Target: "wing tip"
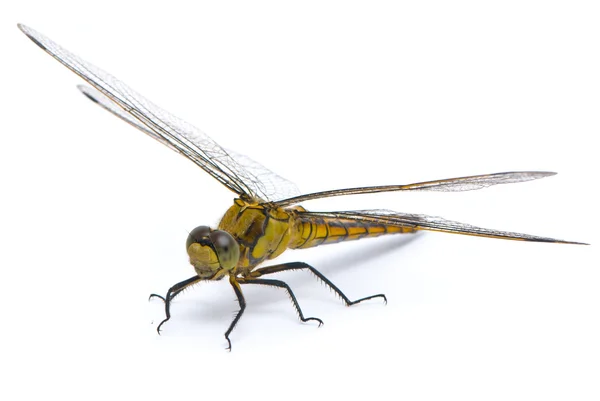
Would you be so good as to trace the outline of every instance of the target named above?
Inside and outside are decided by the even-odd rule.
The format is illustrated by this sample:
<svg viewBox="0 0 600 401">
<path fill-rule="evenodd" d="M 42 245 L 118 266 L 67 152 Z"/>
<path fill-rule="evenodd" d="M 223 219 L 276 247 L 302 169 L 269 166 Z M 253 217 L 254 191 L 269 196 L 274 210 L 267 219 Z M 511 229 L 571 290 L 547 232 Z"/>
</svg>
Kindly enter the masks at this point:
<svg viewBox="0 0 600 401">
<path fill-rule="evenodd" d="M 37 45 L 44 50 L 47 50 L 47 47 L 38 40 L 38 39 L 33 35 L 38 33 L 34 31 L 34 30 L 25 25 L 21 23 L 18 23 L 17 26 L 27 37 Z"/>
<path fill-rule="evenodd" d="M 541 171 L 543 172 L 538 172 L 542 177 L 553 176 L 558 174 L 557 172 L 545 171 Z"/>
<path fill-rule="evenodd" d="M 540 237 L 534 238 L 536 237 L 532 238 L 526 238 L 525 241 L 532 242 L 536 242 L 555 243 L 559 244 L 578 245 L 591 245 L 588 243 L 579 242 L 573 241 L 568 241 L 559 239 Z"/>
<path fill-rule="evenodd" d="M 592 244 L 588 243 L 579 242 L 569 241 L 558 241 L 558 243 L 568 244 L 577 245 L 583 245 L 588 246 Z"/>
<path fill-rule="evenodd" d="M 91 88 L 90 88 L 85 85 L 79 84 L 78 86 L 77 84 L 77 89 L 87 98 L 93 102 L 97 104 L 99 104 L 100 103 L 98 99 L 92 94 Z"/>
<path fill-rule="evenodd" d="M 557 172 L 547 171 L 517 171 L 512 174 L 522 174 L 529 177 L 529 179 L 539 179 L 551 176 L 557 175 Z"/>
</svg>

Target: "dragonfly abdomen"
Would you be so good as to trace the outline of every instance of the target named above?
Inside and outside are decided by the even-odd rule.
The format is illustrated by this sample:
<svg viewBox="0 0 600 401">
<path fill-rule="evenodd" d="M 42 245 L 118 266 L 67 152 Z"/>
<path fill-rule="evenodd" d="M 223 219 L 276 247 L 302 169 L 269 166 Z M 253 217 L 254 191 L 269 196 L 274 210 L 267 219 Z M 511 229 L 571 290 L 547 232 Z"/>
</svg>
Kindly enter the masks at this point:
<svg viewBox="0 0 600 401">
<path fill-rule="evenodd" d="M 308 216 L 303 216 L 300 214 L 296 216 L 292 234 L 288 247 L 292 249 L 300 249 L 313 247 L 321 245 L 337 243 L 347 241 L 376 237 L 389 234 L 411 233 L 416 231 L 414 228 L 388 225 L 373 222 L 348 219 Z"/>
</svg>

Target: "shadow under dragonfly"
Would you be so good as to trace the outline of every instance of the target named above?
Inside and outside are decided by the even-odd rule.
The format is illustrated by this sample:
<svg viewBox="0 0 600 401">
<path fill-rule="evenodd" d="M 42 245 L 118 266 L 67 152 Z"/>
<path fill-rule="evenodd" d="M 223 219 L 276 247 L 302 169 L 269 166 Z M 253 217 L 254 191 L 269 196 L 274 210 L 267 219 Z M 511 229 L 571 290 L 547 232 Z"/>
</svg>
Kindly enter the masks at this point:
<svg viewBox="0 0 600 401">
<path fill-rule="evenodd" d="M 331 272 L 338 270 L 342 270 L 346 271 L 355 267 L 360 268 L 373 264 L 380 258 L 388 254 L 394 253 L 422 237 L 426 233 L 418 232 L 413 234 L 400 235 L 396 237 L 392 236 L 386 238 L 382 238 L 377 241 L 360 243 L 353 249 L 340 253 L 332 253 L 333 257 L 324 258 L 317 262 L 319 270 Z"/>
</svg>

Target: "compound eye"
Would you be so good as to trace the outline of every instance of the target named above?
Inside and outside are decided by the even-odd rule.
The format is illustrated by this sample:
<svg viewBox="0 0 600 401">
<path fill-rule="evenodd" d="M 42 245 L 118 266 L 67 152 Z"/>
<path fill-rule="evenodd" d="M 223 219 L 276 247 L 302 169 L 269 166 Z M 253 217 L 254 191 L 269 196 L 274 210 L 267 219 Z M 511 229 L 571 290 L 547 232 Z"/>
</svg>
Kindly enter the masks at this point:
<svg viewBox="0 0 600 401">
<path fill-rule="evenodd" d="M 199 243 L 203 240 L 205 240 L 208 238 L 211 231 L 209 227 L 207 226 L 198 226 L 190 232 L 186 242 L 186 250 L 194 243 Z"/>
<path fill-rule="evenodd" d="M 219 230 L 211 231 L 209 235 L 218 257 L 221 267 L 228 270 L 235 268 L 239 259 L 240 253 L 239 246 L 237 242 L 228 232 Z"/>
</svg>

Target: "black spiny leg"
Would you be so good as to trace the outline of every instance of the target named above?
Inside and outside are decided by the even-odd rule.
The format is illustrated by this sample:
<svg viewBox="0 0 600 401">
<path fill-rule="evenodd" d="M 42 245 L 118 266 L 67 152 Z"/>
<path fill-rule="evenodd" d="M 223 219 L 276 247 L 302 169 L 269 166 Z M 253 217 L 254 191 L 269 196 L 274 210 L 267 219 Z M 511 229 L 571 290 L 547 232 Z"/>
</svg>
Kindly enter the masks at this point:
<svg viewBox="0 0 600 401">
<path fill-rule="evenodd" d="M 180 293 L 189 286 L 194 284 L 202 279 L 197 276 L 194 276 L 190 278 L 174 285 L 169 289 L 165 297 L 157 294 L 150 294 L 149 299 L 155 297 L 159 298 L 163 300 L 165 304 L 165 312 L 166 318 L 157 326 L 157 331 L 160 336 L 160 329 L 162 325 L 170 319 L 170 309 L 171 301 Z"/>
<path fill-rule="evenodd" d="M 313 320 L 318 322 L 320 327 L 323 323 L 321 319 L 313 317 L 305 318 L 294 294 L 288 284 L 284 282 L 279 280 L 265 279 L 249 279 L 246 281 L 240 281 L 240 284 L 255 284 L 273 286 L 285 289 L 288 293 L 301 321 L 305 322 Z"/>
<path fill-rule="evenodd" d="M 338 295 L 343 299 L 347 306 L 357 304 L 363 301 L 375 298 L 382 298 L 387 305 L 387 299 L 384 294 L 378 294 L 362 298 L 352 301 L 336 286 L 333 283 L 317 270 L 313 267 L 303 262 L 293 262 L 285 264 L 270 266 L 258 269 L 249 274 L 251 278 L 259 277 L 263 275 L 270 274 L 283 271 L 292 270 L 308 269 L 334 291 Z"/>
<path fill-rule="evenodd" d="M 230 276 L 230 282 L 232 286 L 237 297 L 240 308 L 229 327 L 225 333 L 225 337 L 228 342 L 227 350 L 231 351 L 231 342 L 229 336 L 241 317 L 246 307 L 246 303 L 243 294 L 241 290 L 240 285 L 234 276 Z"/>
</svg>

